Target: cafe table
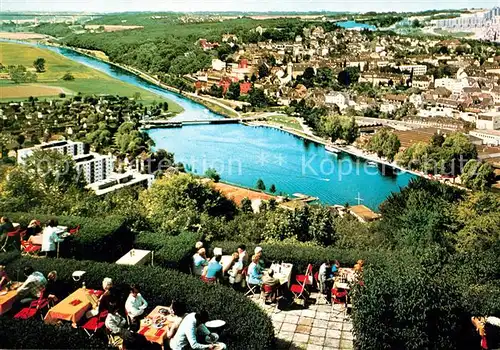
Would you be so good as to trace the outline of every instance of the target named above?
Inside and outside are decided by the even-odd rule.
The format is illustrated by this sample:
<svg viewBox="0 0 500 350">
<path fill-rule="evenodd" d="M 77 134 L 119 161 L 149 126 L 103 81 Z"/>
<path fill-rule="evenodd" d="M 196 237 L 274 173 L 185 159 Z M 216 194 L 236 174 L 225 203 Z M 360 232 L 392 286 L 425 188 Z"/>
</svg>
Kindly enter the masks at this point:
<svg viewBox="0 0 500 350">
<path fill-rule="evenodd" d="M 291 285 L 291 278 L 293 266 L 293 264 L 288 263 L 276 264 L 278 263 L 273 263 L 270 268 L 270 269 L 274 271 L 274 277 L 280 280 L 281 285 L 287 284 L 289 288 Z"/>
<path fill-rule="evenodd" d="M 11 290 L 7 291 L 6 287 L 0 291 L 0 315 L 1 315 L 7 312 L 11 309 L 17 295 L 17 290 Z M 13 281 L 13 286 L 17 286 L 21 284 Z"/>
<path fill-rule="evenodd" d="M 144 335 L 146 339 L 150 341 L 158 344 L 163 345 L 165 336 L 168 331 L 169 326 L 174 322 L 168 319 L 173 316 L 168 316 L 168 314 L 164 314 L 160 313 L 161 308 L 162 309 L 168 310 L 168 308 L 164 306 L 156 306 L 154 310 L 147 316 L 141 320 L 140 327 L 138 333 Z M 165 321 L 160 329 L 154 325 L 154 320 L 158 317 L 165 317 Z"/>
<path fill-rule="evenodd" d="M 142 265 L 146 264 L 150 259 L 153 266 L 153 252 L 150 250 L 136 249 L 132 249 L 118 260 L 117 259 L 116 264 L 127 265 Z"/>
<path fill-rule="evenodd" d="M 98 304 L 98 298 L 94 290 L 90 289 L 79 288 L 67 297 L 50 309 L 45 317 L 45 323 L 54 323 L 60 320 L 72 322 L 73 326 L 75 326 L 87 311 Z"/>
</svg>

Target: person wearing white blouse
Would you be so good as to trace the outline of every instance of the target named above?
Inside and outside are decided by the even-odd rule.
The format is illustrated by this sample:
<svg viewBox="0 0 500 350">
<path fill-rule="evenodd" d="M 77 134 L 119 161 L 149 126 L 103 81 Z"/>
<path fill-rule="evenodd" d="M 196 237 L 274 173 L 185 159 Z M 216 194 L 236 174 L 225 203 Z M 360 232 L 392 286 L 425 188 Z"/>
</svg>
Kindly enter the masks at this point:
<svg viewBox="0 0 500 350">
<path fill-rule="evenodd" d="M 130 288 L 130 293 L 126 301 L 125 306 L 128 315 L 133 321 L 144 313 L 145 309 L 148 307 L 148 303 L 145 300 L 140 293 L 139 286 L 132 284 Z"/>
</svg>

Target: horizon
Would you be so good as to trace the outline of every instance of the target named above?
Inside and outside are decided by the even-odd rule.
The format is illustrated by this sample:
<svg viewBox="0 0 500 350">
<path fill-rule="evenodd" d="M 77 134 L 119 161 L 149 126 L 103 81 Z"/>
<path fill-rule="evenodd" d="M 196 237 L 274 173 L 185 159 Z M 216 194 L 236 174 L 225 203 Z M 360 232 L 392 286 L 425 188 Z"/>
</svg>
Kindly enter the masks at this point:
<svg viewBox="0 0 500 350">
<path fill-rule="evenodd" d="M 105 2 L 98 0 L 83 1 L 79 0 L 37 0 L 33 1 L 23 0 L 2 0 L 1 9 L 3 13 L 96 13 L 101 14 L 138 13 L 153 13 L 157 12 L 176 13 L 269 13 L 362 13 L 371 12 L 386 13 L 388 9 L 397 13 L 412 12 L 475 9 L 489 9 L 500 5 L 500 0 L 479 0 L 474 2 L 473 7 L 469 0 L 443 0 L 439 1 L 425 0 L 406 4 L 395 0 L 373 0 L 369 1 L 357 0 L 348 2 L 319 0 L 294 0 L 285 4 L 275 1 L 243 0 L 239 1 L 227 0 L 178 0 L 170 1 L 144 0 L 140 1 L 134 0 L 123 1 L 117 0 L 109 0 Z M 288 6 L 287 11 L 283 10 L 283 5 Z"/>
</svg>

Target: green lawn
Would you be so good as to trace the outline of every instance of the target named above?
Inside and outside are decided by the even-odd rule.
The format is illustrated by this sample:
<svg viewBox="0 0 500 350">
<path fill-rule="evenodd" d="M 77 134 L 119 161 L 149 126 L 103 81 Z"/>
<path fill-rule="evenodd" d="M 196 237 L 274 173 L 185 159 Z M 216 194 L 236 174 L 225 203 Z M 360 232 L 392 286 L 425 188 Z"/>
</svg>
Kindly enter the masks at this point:
<svg viewBox="0 0 500 350">
<path fill-rule="evenodd" d="M 296 130 L 303 131 L 303 129 L 299 122 L 293 117 L 281 115 L 274 115 L 267 118 L 266 119 L 270 124 L 279 125 L 285 126 Z"/>
<path fill-rule="evenodd" d="M 49 50 L 20 44 L 0 42 L 0 61 L 4 66 L 13 65 L 23 65 L 30 69 L 34 60 L 39 57 L 43 57 L 46 61 L 46 71 L 42 73 L 37 73 L 38 80 L 36 85 L 45 85 L 63 88 L 69 94 L 76 94 L 79 92 L 86 94 L 109 94 L 126 96 L 131 97 L 138 91 L 141 96 L 141 103 L 150 104 L 154 101 L 158 102 L 166 100 L 169 104 L 169 111 L 176 113 L 183 111 L 181 106 L 170 100 L 148 91 L 120 81 L 109 76 L 101 72 L 68 59 L 61 55 Z M 61 79 L 63 75 L 69 71 L 76 79 L 72 81 L 65 81 Z M 4 86 L 9 86 L 10 82 L 3 81 L 0 85 L 0 89 Z"/>
</svg>

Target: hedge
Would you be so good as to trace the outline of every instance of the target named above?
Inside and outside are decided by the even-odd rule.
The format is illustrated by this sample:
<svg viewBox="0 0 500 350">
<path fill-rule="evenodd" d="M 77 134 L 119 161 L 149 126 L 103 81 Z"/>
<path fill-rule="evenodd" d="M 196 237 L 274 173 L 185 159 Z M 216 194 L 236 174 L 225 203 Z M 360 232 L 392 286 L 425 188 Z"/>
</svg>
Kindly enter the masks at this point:
<svg viewBox="0 0 500 350">
<path fill-rule="evenodd" d="M 352 291 L 353 311 L 353 328 L 355 335 L 355 345 L 358 350 L 373 349 L 406 349 L 410 350 L 427 349 L 479 349 L 480 342 L 470 320 L 471 316 L 500 315 L 500 286 L 493 280 L 498 274 L 498 257 L 478 258 L 469 257 L 445 259 L 447 255 L 425 250 L 418 255 L 396 251 L 378 261 L 365 267 L 363 275 L 364 286 L 357 285 Z M 464 275 L 462 267 L 468 270 Z M 489 280 L 483 277 L 489 276 Z"/>
<path fill-rule="evenodd" d="M 60 225 L 71 227 L 76 227 L 78 224 L 81 227 L 77 235 L 67 238 L 60 245 L 60 257 L 73 258 L 83 260 L 110 261 L 116 261 L 128 251 L 132 248 L 132 244 L 134 239 L 134 234 L 130 231 L 125 223 L 125 219 L 117 216 L 110 216 L 103 218 L 92 218 L 72 216 L 54 216 L 23 213 L 5 213 L 1 214 L 8 217 L 14 222 L 20 223 L 22 227 L 26 227 L 32 219 L 39 219 L 43 224 L 52 219 L 56 219 Z"/>
<path fill-rule="evenodd" d="M 156 265 L 166 268 L 170 268 L 180 270 L 188 273 L 191 262 L 191 257 L 194 252 L 194 249 L 196 242 L 201 240 L 203 234 L 184 231 L 177 235 L 172 236 L 165 233 L 151 232 L 142 232 L 137 237 L 134 245 L 136 248 L 154 250 L 154 260 Z"/>
<path fill-rule="evenodd" d="M 263 248 L 263 256 L 266 262 L 282 262 L 292 263 L 297 272 L 305 271 L 309 263 L 313 264 L 316 269 L 327 259 L 335 260 L 339 260 L 342 266 L 347 266 L 352 267 L 358 259 L 370 260 L 375 259 L 378 253 L 374 253 L 365 251 L 346 250 L 294 243 L 277 242 L 275 243 L 263 243 L 257 245 Z M 236 251 L 240 242 L 234 242 L 226 241 L 224 242 L 213 242 L 210 244 L 211 248 L 218 247 L 222 248 L 224 254 L 230 254 Z M 251 256 L 257 244 L 246 244 L 247 252 Z"/>
<path fill-rule="evenodd" d="M 218 285 L 208 285 L 196 278 L 176 271 L 163 269 L 158 267 L 128 266 L 89 261 L 80 261 L 65 259 L 37 259 L 21 258 L 7 264 L 7 272 L 14 276 L 27 265 L 45 274 L 52 270 L 57 270 L 59 279 L 73 285 L 73 289 L 78 288 L 84 279 L 88 288 L 101 288 L 102 278 L 111 277 L 119 289 L 126 295 L 127 291 L 125 283 L 138 283 L 141 287 L 142 293 L 148 302 L 151 309 L 158 305 L 169 305 L 173 299 L 185 302 L 191 311 L 206 309 L 209 313 L 211 319 L 221 319 L 226 321 L 225 341 L 230 349 L 273 349 L 274 331 L 272 323 L 263 310 L 253 302 L 242 295 L 224 286 Z M 72 281 L 71 274 L 76 270 L 87 271 L 81 281 L 77 283 Z M 62 348 L 73 346 L 71 337 L 68 337 L 68 344 Z"/>
<path fill-rule="evenodd" d="M 0 348 L 7 349 L 32 349 L 36 348 L 53 349 L 103 349 L 107 347 L 107 343 L 104 337 L 92 337 L 91 339 L 82 331 L 78 331 L 72 328 L 69 323 L 62 326 L 55 326 L 47 325 L 41 321 L 38 317 L 27 320 L 17 320 L 6 316 L 0 318 Z"/>
</svg>

